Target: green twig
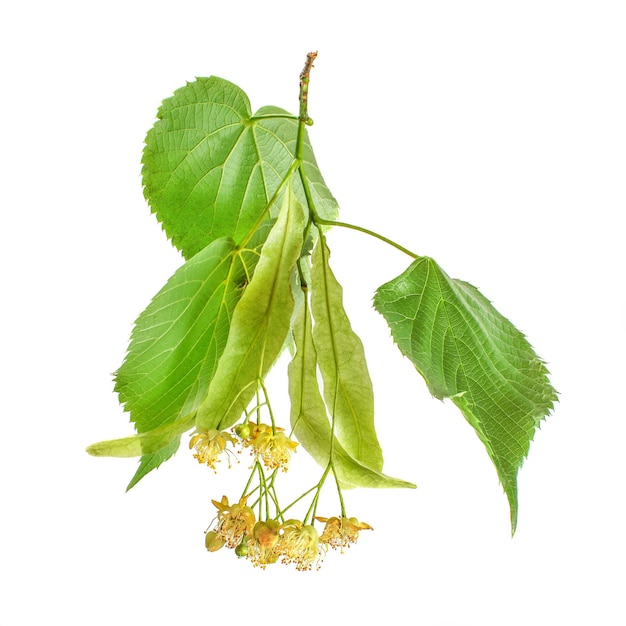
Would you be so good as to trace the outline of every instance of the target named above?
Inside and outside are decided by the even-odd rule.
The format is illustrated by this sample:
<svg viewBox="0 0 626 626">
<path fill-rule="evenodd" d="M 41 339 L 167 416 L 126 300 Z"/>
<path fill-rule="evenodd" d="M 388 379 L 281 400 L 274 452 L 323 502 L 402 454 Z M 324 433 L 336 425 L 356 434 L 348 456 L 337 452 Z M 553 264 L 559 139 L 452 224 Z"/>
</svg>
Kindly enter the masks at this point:
<svg viewBox="0 0 626 626">
<path fill-rule="evenodd" d="M 300 75 L 300 92 L 299 96 L 300 106 L 299 118 L 302 123 L 311 125 L 312 121 L 308 115 L 308 86 L 310 78 L 310 72 L 313 67 L 313 63 L 317 56 L 318 52 L 311 52 L 307 54 L 307 58 L 303 69 Z"/>
</svg>

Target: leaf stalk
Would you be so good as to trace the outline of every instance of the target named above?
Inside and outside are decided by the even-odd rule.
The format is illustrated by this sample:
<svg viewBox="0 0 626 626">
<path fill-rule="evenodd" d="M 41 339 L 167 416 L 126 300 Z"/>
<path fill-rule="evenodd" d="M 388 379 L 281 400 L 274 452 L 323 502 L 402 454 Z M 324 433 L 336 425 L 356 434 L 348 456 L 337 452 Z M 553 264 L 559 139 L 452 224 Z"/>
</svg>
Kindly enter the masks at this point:
<svg viewBox="0 0 626 626">
<path fill-rule="evenodd" d="M 319 225 L 343 227 L 363 233 L 378 239 L 397 249 L 415 260 L 421 257 L 420 256 L 394 241 L 376 232 L 360 226 L 343 222 L 323 219 L 317 215 L 314 215 L 314 222 Z"/>
</svg>

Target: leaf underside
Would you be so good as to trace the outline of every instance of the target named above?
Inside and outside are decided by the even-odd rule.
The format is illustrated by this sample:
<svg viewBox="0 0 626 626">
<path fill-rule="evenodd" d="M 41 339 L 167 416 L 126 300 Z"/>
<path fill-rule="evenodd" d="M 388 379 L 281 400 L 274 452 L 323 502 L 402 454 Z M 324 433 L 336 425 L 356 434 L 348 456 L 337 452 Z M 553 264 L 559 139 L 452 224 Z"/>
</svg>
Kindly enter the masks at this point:
<svg viewBox="0 0 626 626">
<path fill-rule="evenodd" d="M 164 101 L 157 114 L 158 120 L 147 135 L 143 158 L 143 180 L 145 196 L 168 236 L 186 258 L 190 258 L 216 238 L 228 236 L 239 242 L 261 216 L 295 158 L 298 120 L 278 107 L 263 107 L 253 116 L 249 100 L 241 89 L 228 81 L 215 77 L 199 78 L 176 91 L 172 97 Z M 331 219 L 337 216 L 337 204 L 324 182 L 316 162 L 307 135 L 303 145 L 303 160 L 315 206 L 322 217 Z M 302 205 L 307 204 L 300 180 L 295 180 L 294 193 Z M 278 211 L 278 204 L 271 213 L 274 218 Z"/>
<path fill-rule="evenodd" d="M 530 442 L 538 425 L 551 411 L 558 396 L 549 381 L 545 364 L 536 354 L 524 336 L 472 285 L 449 277 L 432 258 L 420 257 L 400 276 L 377 289 L 373 305 L 384 317 L 401 352 L 408 357 L 425 380 L 432 394 L 439 399 L 449 398 L 458 406 L 485 446 L 494 464 L 510 504 L 512 531 L 516 528 L 518 510 L 517 473 L 528 453 Z"/>
<path fill-rule="evenodd" d="M 210 379 L 226 342 L 232 313 L 242 291 L 239 286 L 246 277 L 232 240 L 224 238 L 212 243 L 177 271 L 135 322 L 127 355 L 122 365 L 115 374 L 115 387 L 138 432 L 145 432 L 174 421 L 180 417 L 193 411 L 206 392 Z"/>
</svg>

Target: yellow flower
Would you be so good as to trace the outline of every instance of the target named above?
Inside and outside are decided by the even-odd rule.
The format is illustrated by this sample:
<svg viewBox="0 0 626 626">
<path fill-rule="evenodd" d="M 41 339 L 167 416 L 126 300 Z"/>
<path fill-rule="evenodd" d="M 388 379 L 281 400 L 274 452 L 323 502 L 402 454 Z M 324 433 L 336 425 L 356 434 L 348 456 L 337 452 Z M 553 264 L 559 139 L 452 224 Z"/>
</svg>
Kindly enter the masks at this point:
<svg viewBox="0 0 626 626">
<path fill-rule="evenodd" d="M 368 529 L 373 530 L 371 526 L 366 523 L 357 521 L 357 518 L 335 517 L 328 518 L 316 517 L 315 519 L 326 524 L 325 528 L 320 538 L 320 542 L 334 549 L 340 548 L 342 550 L 347 547 L 356 542 L 360 531 Z"/>
<path fill-rule="evenodd" d="M 279 557 L 278 544 L 280 540 L 280 532 L 281 524 L 276 520 L 270 520 L 264 522 L 260 521 L 255 524 L 252 538 L 247 542 L 248 552 L 247 557 L 251 560 L 255 567 L 259 566 L 264 569 L 267 564 L 275 563 Z"/>
<path fill-rule="evenodd" d="M 227 547 L 234 548 L 240 544 L 244 538 L 252 535 L 255 523 L 255 517 L 254 513 L 250 507 L 246 505 L 247 497 L 242 498 L 238 504 L 229 505 L 228 498 L 224 495 L 220 503 L 212 499 L 212 502 L 218 510 L 217 516 L 218 520 L 217 524 L 214 530 L 216 537 L 224 542 Z"/>
<path fill-rule="evenodd" d="M 188 448 L 196 450 L 193 455 L 201 464 L 205 464 L 215 470 L 215 463 L 220 461 L 219 456 L 226 448 L 227 441 L 234 445 L 235 442 L 231 435 L 226 432 L 222 432 L 216 430 L 202 431 L 198 432 L 191 437 Z"/>
<path fill-rule="evenodd" d="M 278 549 L 283 563 L 288 564 L 294 563 L 298 571 L 310 571 L 315 563 L 318 570 L 321 565 L 321 559 L 322 555 L 320 549 L 319 536 L 315 528 L 311 525 L 303 525 L 303 523 L 297 520 L 290 520 L 282 526 L 283 531 L 278 545 Z"/>
<path fill-rule="evenodd" d="M 251 446 L 257 457 L 262 460 L 266 468 L 271 469 L 281 469 L 286 472 L 292 453 L 298 445 L 298 443 L 288 438 L 284 433 L 282 428 L 276 428 L 272 431 L 272 427 L 264 424 L 257 424 L 252 427 L 249 439 L 244 442 L 244 446 Z"/>
</svg>

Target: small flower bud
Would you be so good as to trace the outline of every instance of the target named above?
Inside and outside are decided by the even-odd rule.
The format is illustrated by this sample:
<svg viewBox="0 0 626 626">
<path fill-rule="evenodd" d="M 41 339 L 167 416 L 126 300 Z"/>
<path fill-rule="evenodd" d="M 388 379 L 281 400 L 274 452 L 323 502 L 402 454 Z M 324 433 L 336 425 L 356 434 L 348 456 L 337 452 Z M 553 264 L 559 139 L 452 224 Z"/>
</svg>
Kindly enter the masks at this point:
<svg viewBox="0 0 626 626">
<path fill-rule="evenodd" d="M 205 543 L 206 549 L 210 552 L 216 552 L 224 546 L 226 542 L 214 531 L 206 532 L 205 539 Z"/>
<path fill-rule="evenodd" d="M 244 540 L 235 548 L 235 554 L 239 557 L 245 557 L 247 556 L 249 552 L 247 544 Z"/>
<path fill-rule="evenodd" d="M 251 430 L 249 425 L 246 423 L 239 425 L 235 427 L 235 434 L 242 439 L 247 439 L 250 435 Z"/>
</svg>

